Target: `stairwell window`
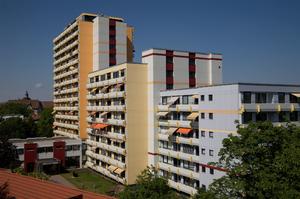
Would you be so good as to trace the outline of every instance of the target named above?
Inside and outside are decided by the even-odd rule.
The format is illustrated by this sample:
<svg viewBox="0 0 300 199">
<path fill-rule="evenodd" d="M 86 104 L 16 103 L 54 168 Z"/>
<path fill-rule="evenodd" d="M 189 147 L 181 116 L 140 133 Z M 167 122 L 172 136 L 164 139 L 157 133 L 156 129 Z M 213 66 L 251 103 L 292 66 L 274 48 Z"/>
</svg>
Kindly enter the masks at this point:
<svg viewBox="0 0 300 199">
<path fill-rule="evenodd" d="M 211 119 L 212 121 L 213 117 L 213 113 L 209 113 L 209 119 Z"/>
<path fill-rule="evenodd" d="M 211 93 L 209 96 L 209 101 L 213 101 L 213 95 Z"/>
</svg>

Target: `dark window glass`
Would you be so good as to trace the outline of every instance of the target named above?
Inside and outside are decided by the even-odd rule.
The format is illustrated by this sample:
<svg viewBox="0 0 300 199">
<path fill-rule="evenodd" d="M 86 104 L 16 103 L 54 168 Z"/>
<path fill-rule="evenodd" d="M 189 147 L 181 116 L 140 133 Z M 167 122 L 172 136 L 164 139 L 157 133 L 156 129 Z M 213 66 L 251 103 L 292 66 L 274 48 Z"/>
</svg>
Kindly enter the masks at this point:
<svg viewBox="0 0 300 199">
<path fill-rule="evenodd" d="M 188 96 L 183 96 L 182 99 L 182 104 L 188 104 L 189 103 L 188 98 Z"/>
<path fill-rule="evenodd" d="M 111 73 L 107 73 L 107 80 L 111 79 Z"/>
<path fill-rule="evenodd" d="M 296 111 L 292 112 L 290 112 L 290 121 L 298 121 L 298 112 Z"/>
<path fill-rule="evenodd" d="M 243 117 L 243 124 L 246 124 L 252 121 L 252 113 L 250 112 L 244 112 L 243 115 L 242 119 Z"/>
<path fill-rule="evenodd" d="M 205 113 L 201 113 L 201 119 L 205 119 Z"/>
<path fill-rule="evenodd" d="M 285 93 L 278 93 L 278 103 L 285 103 Z"/>
<path fill-rule="evenodd" d="M 90 83 L 94 83 L 94 78 L 90 78 Z"/>
<path fill-rule="evenodd" d="M 205 100 L 205 95 L 201 95 L 200 97 L 202 102 L 203 101 Z"/>
<path fill-rule="evenodd" d="M 167 101 L 168 97 L 162 97 L 162 104 L 165 105 L 167 104 Z"/>
<path fill-rule="evenodd" d="M 213 119 L 213 113 L 209 113 L 209 119 Z"/>
<path fill-rule="evenodd" d="M 298 99 L 296 96 L 295 96 L 291 94 L 289 95 L 290 97 L 290 103 L 300 103 L 299 97 Z"/>
<path fill-rule="evenodd" d="M 119 76 L 119 72 L 117 71 L 118 72 L 113 72 L 113 78 L 118 78 Z"/>
<path fill-rule="evenodd" d="M 256 121 L 266 121 L 267 119 L 267 113 L 261 112 L 257 114 L 256 115 Z"/>
<path fill-rule="evenodd" d="M 173 89 L 173 84 L 167 84 L 166 87 L 167 90 L 169 90 Z"/>
<path fill-rule="evenodd" d="M 210 174 L 214 174 L 214 169 L 210 168 Z"/>
<path fill-rule="evenodd" d="M 242 103 L 248 104 L 251 103 L 251 92 L 244 92 L 243 94 L 243 98 Z"/>
<path fill-rule="evenodd" d="M 202 166 L 202 172 L 205 173 L 206 171 L 206 167 Z"/>
<path fill-rule="evenodd" d="M 205 137 L 205 131 L 201 131 L 201 137 Z"/>
<path fill-rule="evenodd" d="M 195 72 L 189 72 L 189 78 L 195 78 Z"/>
<path fill-rule="evenodd" d="M 169 56 L 167 56 L 166 59 L 166 63 L 171 64 L 173 63 L 173 57 Z"/>
<path fill-rule="evenodd" d="M 213 138 L 213 132 L 209 132 L 209 137 L 212 138 Z"/>
<path fill-rule="evenodd" d="M 101 81 L 104 81 L 105 79 L 105 75 L 101 75 L 100 77 Z"/>
<path fill-rule="evenodd" d="M 256 98 L 256 103 L 266 103 L 267 100 L 266 93 L 257 93 L 255 94 Z"/>
<path fill-rule="evenodd" d="M 213 95 L 210 94 L 209 97 L 209 101 L 213 101 Z"/>
<path fill-rule="evenodd" d="M 189 61 L 189 65 L 195 65 L 195 59 L 194 58 L 190 58 Z"/>
</svg>

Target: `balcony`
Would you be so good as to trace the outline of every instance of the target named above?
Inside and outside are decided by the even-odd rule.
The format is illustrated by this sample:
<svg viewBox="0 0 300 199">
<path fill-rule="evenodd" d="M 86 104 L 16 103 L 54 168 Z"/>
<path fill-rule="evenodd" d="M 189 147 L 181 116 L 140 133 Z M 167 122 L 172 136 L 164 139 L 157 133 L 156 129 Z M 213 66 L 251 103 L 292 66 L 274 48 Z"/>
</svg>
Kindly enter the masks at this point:
<svg viewBox="0 0 300 199">
<path fill-rule="evenodd" d="M 125 111 L 125 105 L 119 105 L 117 106 L 87 106 L 87 111 Z"/>
<path fill-rule="evenodd" d="M 67 51 L 73 48 L 79 44 L 78 40 L 73 41 L 71 44 L 70 44 L 64 48 L 63 48 L 56 53 L 54 53 L 53 57 L 55 58 Z M 75 35 L 76 37 L 76 34 Z"/>
<path fill-rule="evenodd" d="M 166 121 L 160 120 L 159 122 L 159 126 L 175 127 L 192 128 L 192 123 L 191 121 L 175 120 L 164 120 Z"/>
<path fill-rule="evenodd" d="M 125 77 L 121 77 L 117 78 L 108 80 L 106 80 L 98 82 L 91 83 L 87 84 L 87 88 L 90 89 L 100 87 L 111 85 L 123 83 L 125 82 Z"/>
<path fill-rule="evenodd" d="M 78 101 L 78 97 L 68 97 L 64 98 L 60 98 L 52 100 L 54 101 L 54 103 L 68 102 L 71 102 Z"/>
<path fill-rule="evenodd" d="M 66 77 L 70 75 L 77 74 L 79 71 L 79 69 L 73 69 L 73 70 L 63 73 L 59 75 L 54 76 L 54 80 L 56 80 Z"/>
<path fill-rule="evenodd" d="M 70 124 L 59 122 L 54 122 L 53 125 L 60 127 L 68 128 L 69 129 L 78 130 L 79 128 L 79 126 L 75 124 Z"/>
<path fill-rule="evenodd" d="M 74 78 L 74 79 L 64 81 L 59 83 L 55 83 L 54 85 L 54 89 L 55 88 L 67 85 L 75 83 L 76 83 L 80 80 L 78 78 Z"/>
<path fill-rule="evenodd" d="M 55 118 L 62 119 L 75 120 L 79 120 L 79 117 L 78 116 L 70 115 L 61 115 L 57 114 L 56 113 Z"/>
<path fill-rule="evenodd" d="M 77 59 L 73 59 L 75 60 L 69 61 L 69 62 L 64 64 L 61 66 L 56 67 L 53 72 L 55 73 L 65 69 L 73 65 L 78 64 L 79 60 Z"/>
<path fill-rule="evenodd" d="M 158 150 L 159 154 L 163 155 L 168 156 L 179 159 L 193 162 L 200 163 L 200 157 L 196 155 L 189 154 L 177 151 L 174 151 L 170 149 L 158 148 Z"/>
<path fill-rule="evenodd" d="M 101 93 L 94 95 L 88 95 L 87 98 L 89 100 L 106 99 L 107 97 L 108 99 L 113 98 L 124 98 L 125 96 L 125 91 L 119 91 L 117 92 Z"/>
<path fill-rule="evenodd" d="M 77 86 L 76 88 L 72 88 L 58 91 L 54 92 L 54 95 L 60 95 L 64 94 L 75 93 L 79 91 L 79 89 Z"/>
<path fill-rule="evenodd" d="M 168 181 L 168 185 L 173 188 L 175 189 L 191 195 L 193 195 L 197 193 L 197 189 L 194 188 L 183 184 L 183 183 L 173 181 L 169 179 Z"/>
<path fill-rule="evenodd" d="M 176 136 L 175 142 L 177 143 L 186 144 L 190 145 L 199 146 L 200 140 L 196 138 L 190 138 L 180 137 Z M 165 141 L 169 141 L 169 135 L 160 133 L 158 133 L 158 139 L 161 140 Z"/>
<path fill-rule="evenodd" d="M 76 134 L 71 133 L 63 131 L 57 130 L 52 131 L 55 132 L 53 133 L 61 136 L 66 136 L 72 138 L 79 139 L 79 136 Z"/>
<path fill-rule="evenodd" d="M 73 106 L 60 106 L 58 107 L 54 107 L 54 110 L 57 111 L 78 111 L 78 107 L 77 106 L 71 107 Z"/>
<path fill-rule="evenodd" d="M 176 167 L 172 165 L 161 162 L 158 162 L 158 168 L 163 170 L 167 171 L 184 176 L 192 179 L 199 180 L 200 178 L 200 174 L 194 171 L 179 167 Z"/>
<path fill-rule="evenodd" d="M 53 62 L 53 65 L 56 65 L 68 59 L 69 59 L 75 55 L 78 54 L 78 50 L 75 50 L 65 55 L 57 60 Z"/>
<path fill-rule="evenodd" d="M 174 106 L 166 105 L 158 105 L 157 107 L 157 111 L 170 112 L 170 111 L 185 112 L 195 112 L 199 111 L 199 105 L 195 104 L 179 104 Z"/>
<path fill-rule="evenodd" d="M 54 46 L 54 51 L 55 51 L 65 44 L 72 39 L 78 35 L 79 31 L 78 30 L 74 32 L 67 37 L 59 43 L 58 44 Z M 65 31 L 62 33 L 61 34 L 65 35 Z M 58 50 L 58 53 L 62 50 L 62 48 L 59 52 Z M 75 24 L 74 28 L 76 26 Z"/>
<path fill-rule="evenodd" d="M 300 104 L 294 103 L 282 103 L 284 104 L 272 103 L 258 104 L 252 103 L 254 104 L 242 104 L 241 110 L 248 112 L 258 112 L 263 111 L 268 112 L 285 111 L 300 111 Z"/>
<path fill-rule="evenodd" d="M 122 148 L 111 145 L 109 145 L 105 143 L 98 142 L 91 140 L 88 139 L 87 142 L 86 140 L 87 144 L 88 144 L 95 147 L 99 147 L 99 148 L 114 152 L 120 154 L 124 155 L 126 154 L 126 150 Z"/>
<path fill-rule="evenodd" d="M 122 162 L 114 159 L 110 157 L 104 155 L 98 154 L 92 151 L 87 150 L 86 153 L 86 155 L 90 156 L 90 157 L 100 160 L 109 164 L 111 164 L 119 168 L 125 169 L 125 163 Z"/>
<path fill-rule="evenodd" d="M 61 39 L 65 34 L 66 36 L 66 33 L 70 31 L 78 25 L 78 22 L 76 21 L 68 27 L 61 33 L 53 40 L 54 43 Z M 63 39 L 61 42 L 64 41 Z M 66 39 L 69 37 L 65 38 Z"/>
<path fill-rule="evenodd" d="M 92 163 L 92 162 L 86 162 L 86 166 L 92 169 L 101 173 L 106 176 L 108 176 L 108 177 L 113 179 L 123 184 L 127 183 L 126 182 L 125 178 L 119 178 L 118 176 L 111 174 L 112 173 L 108 170 L 102 167 L 98 166 L 95 166 L 97 165 Z"/>
</svg>

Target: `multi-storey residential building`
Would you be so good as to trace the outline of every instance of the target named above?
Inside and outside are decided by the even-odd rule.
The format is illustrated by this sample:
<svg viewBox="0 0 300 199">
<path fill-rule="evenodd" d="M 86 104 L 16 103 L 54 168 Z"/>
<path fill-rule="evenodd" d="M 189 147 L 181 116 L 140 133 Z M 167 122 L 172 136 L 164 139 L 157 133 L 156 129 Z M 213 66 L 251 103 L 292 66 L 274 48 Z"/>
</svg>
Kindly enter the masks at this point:
<svg viewBox="0 0 300 199">
<path fill-rule="evenodd" d="M 88 101 L 87 111 L 90 113 L 86 119 L 89 124 L 87 128 L 88 135 L 87 144 L 87 166 L 123 184 L 131 184 L 135 183 L 136 177 L 147 165 L 147 141 L 147 130 L 148 126 L 147 115 L 148 108 L 147 103 L 147 64 L 127 63 L 96 71 L 89 74 L 89 82 L 87 85 L 88 93 L 87 97 Z"/>
<path fill-rule="evenodd" d="M 20 139 L 10 139 L 9 141 L 16 147 L 18 155 L 18 160 L 23 162 L 25 171 L 27 172 L 31 172 L 35 169 L 43 170 L 48 168 L 42 168 L 44 167 L 56 165 L 62 166 L 68 168 L 73 167 L 82 168 L 82 142 L 83 141 L 66 137 L 55 137 L 51 138 L 39 137 L 34 138 Z"/>
<path fill-rule="evenodd" d="M 85 119 L 87 116 L 86 105 L 87 107 L 87 101 L 86 97 L 87 93 L 86 85 L 88 81 L 88 73 L 94 69 L 98 69 L 128 61 L 132 61 L 133 57 L 133 49 L 132 40 L 133 28 L 124 23 L 123 19 L 92 14 L 83 13 L 67 26 L 64 31 L 57 36 L 53 41 L 54 61 L 54 109 L 56 113 L 54 125 L 54 131 L 55 135 L 61 135 L 76 138 L 87 139 L 86 131 L 87 123 Z"/>
<path fill-rule="evenodd" d="M 190 194 L 196 194 L 197 188 L 202 187 L 206 188 L 215 179 L 219 178 L 225 174 L 225 169 L 209 165 L 209 162 L 217 162 L 219 158 L 218 155 L 219 151 L 222 147 L 222 140 L 230 134 L 237 135 L 236 121 L 243 126 L 250 122 L 270 120 L 274 125 L 282 125 L 286 119 L 299 126 L 300 122 L 300 85 L 251 84 L 239 83 L 237 84 L 228 84 L 185 89 L 180 89 L 161 92 L 160 104 L 157 108 L 157 118 L 159 118 L 159 129 L 157 133 L 159 161 L 156 166 L 159 168 L 161 175 L 168 178 L 170 186 L 180 191 Z"/>
<path fill-rule="evenodd" d="M 148 64 L 148 141 L 148 165 L 155 165 L 158 159 L 158 155 L 157 151 L 158 147 L 158 143 L 156 137 L 155 138 L 158 128 L 158 123 L 155 111 L 156 107 L 159 103 L 159 91 L 167 89 L 173 89 L 188 88 L 218 84 L 222 83 L 222 54 L 206 53 L 199 53 L 191 52 L 160 49 L 150 49 L 142 53 L 142 62 Z"/>
</svg>

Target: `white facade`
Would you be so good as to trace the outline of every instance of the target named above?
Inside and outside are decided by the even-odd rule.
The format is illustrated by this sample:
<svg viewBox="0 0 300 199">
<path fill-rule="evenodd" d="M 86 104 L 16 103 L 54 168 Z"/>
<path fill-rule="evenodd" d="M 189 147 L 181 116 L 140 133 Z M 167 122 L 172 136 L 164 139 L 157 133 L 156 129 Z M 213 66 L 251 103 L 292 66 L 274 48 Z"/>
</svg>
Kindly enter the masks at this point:
<svg viewBox="0 0 300 199">
<path fill-rule="evenodd" d="M 161 175 L 168 177 L 170 186 L 178 190 L 191 195 L 197 193 L 197 188 L 202 187 L 207 188 L 215 179 L 219 178 L 225 174 L 224 169 L 211 166 L 209 162 L 217 162 L 219 158 L 218 154 L 222 146 L 222 141 L 230 134 L 236 135 L 236 121 L 245 126 L 249 121 L 265 120 L 269 120 L 275 125 L 282 125 L 285 117 L 296 125 L 300 125 L 300 85 L 244 84 L 236 84 L 220 85 L 186 89 L 182 89 L 166 91 L 161 91 L 160 105 L 157 106 L 157 118 L 159 118 L 159 129 L 157 135 L 159 160 L 156 166 L 160 169 Z M 189 133 L 182 133 L 180 129 L 186 129 Z"/>
<path fill-rule="evenodd" d="M 161 49 L 152 49 L 142 52 L 142 62 L 148 64 L 148 110 L 149 108 L 148 117 L 148 165 L 155 165 L 157 161 L 157 155 L 158 143 L 155 138 L 158 128 L 157 119 L 155 115 L 155 111 L 156 107 L 159 103 L 159 91 L 167 89 L 168 80 L 167 75 L 167 70 L 172 71 L 173 89 L 187 88 L 191 87 L 190 82 L 189 65 L 195 65 L 195 86 L 204 86 L 222 83 L 222 55 L 218 54 L 193 53 L 181 51 L 177 51 Z M 167 64 L 167 57 L 172 57 L 171 64 Z M 190 55 L 193 54 L 194 63 L 190 63 Z M 172 70 L 168 69 L 167 65 L 171 66 Z M 172 55 L 169 55 L 170 51 Z"/>
</svg>

